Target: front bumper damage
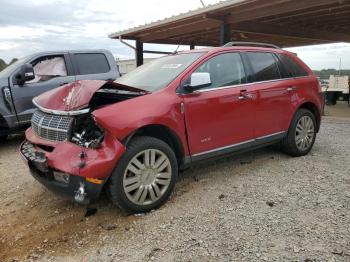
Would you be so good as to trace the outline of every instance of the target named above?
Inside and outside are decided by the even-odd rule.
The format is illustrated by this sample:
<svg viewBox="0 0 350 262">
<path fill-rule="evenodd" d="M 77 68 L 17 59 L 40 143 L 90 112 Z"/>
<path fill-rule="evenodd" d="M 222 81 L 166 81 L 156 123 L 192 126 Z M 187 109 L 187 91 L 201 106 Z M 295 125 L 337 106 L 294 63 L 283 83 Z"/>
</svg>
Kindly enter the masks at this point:
<svg viewBox="0 0 350 262">
<path fill-rule="evenodd" d="M 20 148 L 20 153 L 27 164 L 33 177 L 50 190 L 64 198 L 86 204 L 98 198 L 103 187 L 111 174 L 119 159 L 126 149 L 118 140 L 107 134 L 100 148 L 96 149 L 91 149 L 82 147 L 67 141 L 58 143 L 48 141 L 36 137 L 31 128 L 26 131 L 26 139 L 22 144 Z"/>
</svg>

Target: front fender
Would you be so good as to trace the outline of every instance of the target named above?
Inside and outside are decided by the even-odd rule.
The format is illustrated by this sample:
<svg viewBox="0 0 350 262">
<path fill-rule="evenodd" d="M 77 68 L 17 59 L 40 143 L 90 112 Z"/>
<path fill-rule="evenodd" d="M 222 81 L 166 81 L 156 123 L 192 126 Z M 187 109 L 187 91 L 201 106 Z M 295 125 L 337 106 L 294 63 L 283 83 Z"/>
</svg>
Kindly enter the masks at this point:
<svg viewBox="0 0 350 262">
<path fill-rule="evenodd" d="M 183 145 L 186 145 L 186 138 L 184 117 L 180 110 L 180 105 L 183 99 L 169 91 L 165 90 L 163 91 L 142 96 L 111 105 L 97 110 L 92 113 L 97 123 L 104 128 L 119 140 L 124 140 L 128 135 L 145 126 L 150 125 L 162 125 L 173 131 L 180 139 Z"/>
</svg>

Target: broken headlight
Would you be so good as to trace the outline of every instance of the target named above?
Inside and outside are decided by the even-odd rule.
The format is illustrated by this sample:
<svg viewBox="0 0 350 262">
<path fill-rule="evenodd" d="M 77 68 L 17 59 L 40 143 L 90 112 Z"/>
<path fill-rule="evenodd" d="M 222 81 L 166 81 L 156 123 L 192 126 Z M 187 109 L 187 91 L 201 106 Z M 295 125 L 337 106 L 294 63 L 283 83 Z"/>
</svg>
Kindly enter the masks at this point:
<svg viewBox="0 0 350 262">
<path fill-rule="evenodd" d="M 83 147 L 95 149 L 99 148 L 104 138 L 104 130 L 97 125 L 93 118 L 92 118 L 90 114 L 89 116 L 82 116 L 76 119 L 74 130 L 72 136 L 71 141 Z"/>
</svg>

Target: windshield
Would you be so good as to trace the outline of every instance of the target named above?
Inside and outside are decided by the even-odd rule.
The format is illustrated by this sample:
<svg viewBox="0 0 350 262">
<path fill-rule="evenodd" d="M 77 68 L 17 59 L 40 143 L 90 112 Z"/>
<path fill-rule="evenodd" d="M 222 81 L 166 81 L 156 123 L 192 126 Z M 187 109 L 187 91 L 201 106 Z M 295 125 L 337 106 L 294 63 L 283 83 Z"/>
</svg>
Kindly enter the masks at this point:
<svg viewBox="0 0 350 262">
<path fill-rule="evenodd" d="M 0 77 L 7 77 L 19 66 L 17 65 L 23 64 L 26 59 L 27 61 L 27 57 L 22 57 L 24 58 L 21 58 L 1 71 L 0 72 Z"/>
<path fill-rule="evenodd" d="M 161 89 L 167 86 L 180 74 L 204 53 L 188 53 L 184 54 L 172 55 L 156 59 L 148 63 L 141 66 L 120 78 L 114 81 L 121 84 L 130 86 L 142 89 L 148 91 L 153 92 Z"/>
</svg>

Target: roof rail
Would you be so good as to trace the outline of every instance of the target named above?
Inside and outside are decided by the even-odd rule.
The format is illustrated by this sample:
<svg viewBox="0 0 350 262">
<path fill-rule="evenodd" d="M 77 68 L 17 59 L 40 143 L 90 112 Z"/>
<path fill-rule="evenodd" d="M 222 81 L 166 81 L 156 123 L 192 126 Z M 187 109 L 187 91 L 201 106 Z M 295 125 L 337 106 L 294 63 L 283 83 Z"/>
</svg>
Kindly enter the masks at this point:
<svg viewBox="0 0 350 262">
<path fill-rule="evenodd" d="M 230 42 L 226 43 L 223 47 L 240 46 L 254 46 L 267 47 L 269 48 L 282 49 L 276 45 L 267 43 L 255 42 L 244 42 L 237 41 L 233 42 Z"/>
</svg>

